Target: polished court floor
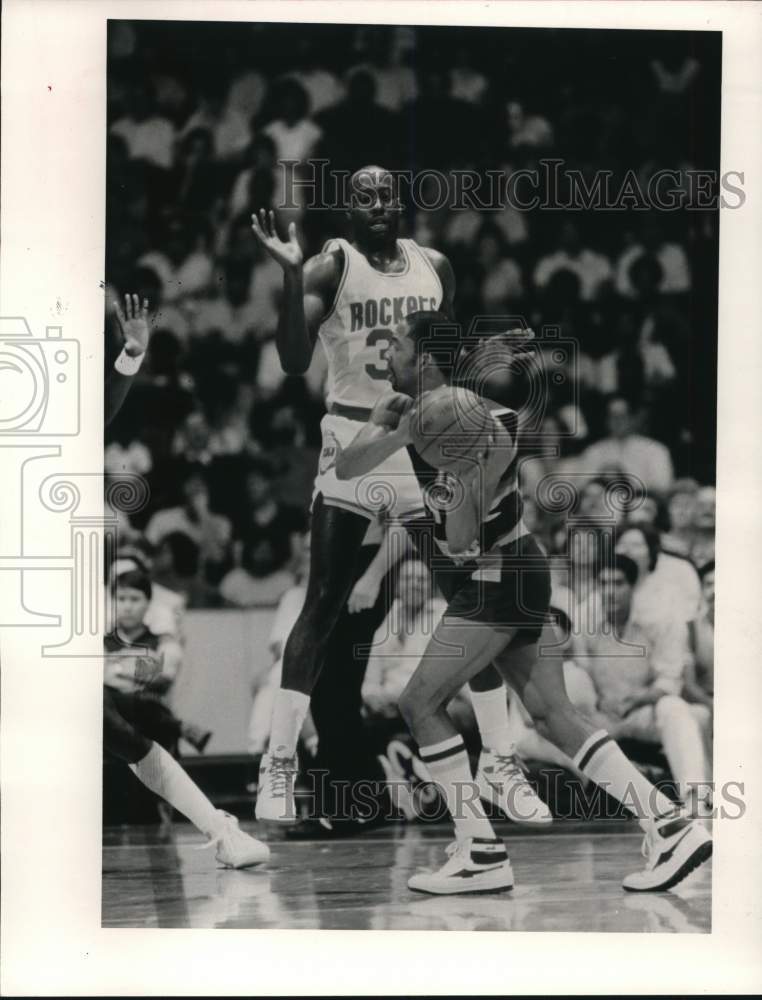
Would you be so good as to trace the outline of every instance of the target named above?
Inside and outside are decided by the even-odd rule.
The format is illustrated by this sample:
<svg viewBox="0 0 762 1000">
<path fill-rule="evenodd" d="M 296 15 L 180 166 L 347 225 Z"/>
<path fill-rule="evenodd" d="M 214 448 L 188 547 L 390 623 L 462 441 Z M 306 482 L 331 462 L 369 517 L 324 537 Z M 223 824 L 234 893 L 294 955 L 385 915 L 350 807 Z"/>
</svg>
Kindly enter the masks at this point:
<svg viewBox="0 0 762 1000">
<path fill-rule="evenodd" d="M 479 896 L 431 897 L 409 892 L 405 882 L 417 868 L 440 865 L 450 836 L 447 827 L 399 826 L 346 841 L 273 841 L 270 865 L 243 871 L 217 869 L 213 851 L 198 850 L 201 839 L 188 825 L 176 825 L 171 835 L 161 836 L 157 828 L 111 828 L 104 833 L 102 924 L 107 927 L 454 930 L 579 931 L 708 933 L 711 928 L 711 866 L 706 864 L 670 893 L 631 895 L 619 888 L 622 875 L 641 866 L 639 830 L 616 827 L 616 832 L 520 832 L 505 828 L 517 885 L 507 894 Z"/>
</svg>

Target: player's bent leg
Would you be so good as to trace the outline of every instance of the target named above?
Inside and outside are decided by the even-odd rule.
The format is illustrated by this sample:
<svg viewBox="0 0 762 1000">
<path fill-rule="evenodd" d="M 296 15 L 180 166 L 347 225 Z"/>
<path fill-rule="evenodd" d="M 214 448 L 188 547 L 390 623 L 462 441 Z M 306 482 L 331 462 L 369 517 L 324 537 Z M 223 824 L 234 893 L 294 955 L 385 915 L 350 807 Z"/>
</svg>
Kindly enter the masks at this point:
<svg viewBox="0 0 762 1000">
<path fill-rule="evenodd" d="M 605 730 L 598 730 L 578 713 L 566 695 L 560 658 L 538 655 L 538 650 L 526 647 L 520 650 L 507 649 L 496 662 L 507 681 L 515 687 L 538 727 L 542 727 L 547 737 L 572 758 L 579 771 L 600 785 L 635 814 L 645 833 L 643 852 L 647 860 L 645 869 L 627 876 L 622 886 L 629 891 L 662 891 L 673 887 L 712 854 L 711 839 L 700 823 L 683 818 L 677 808 L 637 770 Z M 541 650 L 545 635 L 540 640 Z"/>
<path fill-rule="evenodd" d="M 498 892 L 513 888 L 513 874 L 504 844 L 496 836 L 482 808 L 464 744 L 446 711 L 446 705 L 470 678 L 488 665 L 509 639 L 489 627 L 449 618 L 446 624 L 440 621 L 417 669 L 400 698 L 400 710 L 419 746 L 419 753 L 433 779 L 441 788 L 456 829 L 456 843 L 447 849 L 448 859 L 439 871 L 418 873 L 407 882 L 412 890 L 437 894 Z"/>
<path fill-rule="evenodd" d="M 296 751 L 299 734 L 308 712 L 311 692 L 320 671 L 328 641 L 349 595 L 354 578 L 356 561 L 369 521 L 359 514 L 327 504 L 319 494 L 312 508 L 310 567 L 304 606 L 285 644 L 280 688 L 274 698 L 269 747 L 260 764 L 256 810 L 257 820 L 293 824 L 296 820 L 294 789 L 297 768 Z"/>
<path fill-rule="evenodd" d="M 469 681 L 469 691 L 482 743 L 476 775 L 476 781 L 481 798 L 500 809 L 502 813 L 515 822 L 531 826 L 546 826 L 552 822 L 552 815 L 546 804 L 541 800 L 528 780 L 525 767 L 516 747 L 515 736 L 511 731 L 506 687 L 498 670 L 491 664 Z"/>
<path fill-rule="evenodd" d="M 209 838 L 208 847 L 216 847 L 216 859 L 225 867 L 242 868 L 261 864 L 269 859 L 270 854 L 268 846 L 238 829 L 238 819 L 227 813 L 216 809 L 175 759 L 158 743 L 148 740 L 135 730 L 117 711 L 107 689 L 104 689 L 104 744 L 107 750 L 126 762 L 135 775 L 145 786 L 180 812 L 201 832 Z"/>
</svg>

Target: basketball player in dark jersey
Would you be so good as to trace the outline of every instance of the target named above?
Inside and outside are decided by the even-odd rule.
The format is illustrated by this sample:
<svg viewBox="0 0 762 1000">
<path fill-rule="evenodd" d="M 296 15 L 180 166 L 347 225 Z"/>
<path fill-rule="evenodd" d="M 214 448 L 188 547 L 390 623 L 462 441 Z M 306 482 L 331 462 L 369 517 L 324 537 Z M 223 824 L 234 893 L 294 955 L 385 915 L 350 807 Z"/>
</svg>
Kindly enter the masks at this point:
<svg viewBox="0 0 762 1000">
<path fill-rule="evenodd" d="M 711 855 L 711 839 L 699 822 L 683 818 L 673 804 L 641 775 L 606 732 L 583 720 L 566 695 L 560 658 L 538 655 L 538 645 L 550 648 L 555 644 L 546 621 L 550 594 L 549 568 L 544 554 L 521 520 L 521 501 L 516 484 L 516 414 L 487 400 L 495 423 L 486 449 L 475 454 L 472 470 L 457 477 L 431 468 L 412 449 L 411 422 L 415 396 L 448 384 L 452 377 L 452 340 L 440 354 L 436 347 L 436 333 L 453 326 L 441 311 L 410 314 L 394 335 L 388 357 L 394 392 L 379 400 L 367 424 L 340 454 L 336 463 L 339 477 L 364 475 L 401 447 L 409 451 L 433 520 L 434 539 L 442 555 L 453 562 L 447 587 L 448 607 L 401 699 L 399 707 L 420 749 L 420 756 L 443 791 L 456 827 L 456 841 L 440 871 L 419 873 L 409 880 L 410 889 L 437 894 L 510 890 L 514 877 L 504 845 L 497 837 L 479 802 L 463 742 L 445 709 L 449 701 L 469 679 L 493 663 L 526 706 L 539 730 L 573 760 L 578 769 L 632 809 L 634 793 L 639 822 L 645 833 L 646 869 L 625 877 L 622 887 L 631 891 L 662 891 L 676 884 Z"/>
<path fill-rule="evenodd" d="M 209 840 L 207 846 L 216 848 L 216 858 L 224 867 L 243 868 L 266 862 L 269 857 L 269 847 L 239 829 L 237 818 L 216 808 L 175 759 L 157 742 L 145 736 L 119 712 L 113 693 L 103 686 L 103 730 L 105 750 L 125 763 L 143 784 L 188 818 Z M 114 308 L 124 347 L 105 379 L 104 416 L 106 426 L 116 415 L 126 398 L 144 358 L 150 338 L 149 303 L 144 299 L 141 305 L 138 295 L 124 295 L 124 310 L 117 301 Z M 116 631 L 105 640 L 106 652 L 113 655 L 124 644 Z M 137 600 L 150 598 L 150 584 L 147 580 L 133 595 Z M 149 660 L 154 642 L 148 633 L 145 653 Z"/>
</svg>

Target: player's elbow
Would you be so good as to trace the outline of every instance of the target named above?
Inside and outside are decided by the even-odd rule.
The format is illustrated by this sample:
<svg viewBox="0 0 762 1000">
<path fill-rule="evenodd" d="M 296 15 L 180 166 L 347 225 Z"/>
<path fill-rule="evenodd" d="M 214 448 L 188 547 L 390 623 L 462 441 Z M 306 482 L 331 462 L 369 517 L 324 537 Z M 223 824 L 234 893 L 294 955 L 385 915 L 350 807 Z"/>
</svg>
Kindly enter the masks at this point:
<svg viewBox="0 0 762 1000">
<path fill-rule="evenodd" d="M 280 354 L 279 358 L 282 370 L 286 375 L 293 376 L 302 376 L 306 374 L 309 368 L 310 363 L 310 359 L 292 355 Z"/>
</svg>

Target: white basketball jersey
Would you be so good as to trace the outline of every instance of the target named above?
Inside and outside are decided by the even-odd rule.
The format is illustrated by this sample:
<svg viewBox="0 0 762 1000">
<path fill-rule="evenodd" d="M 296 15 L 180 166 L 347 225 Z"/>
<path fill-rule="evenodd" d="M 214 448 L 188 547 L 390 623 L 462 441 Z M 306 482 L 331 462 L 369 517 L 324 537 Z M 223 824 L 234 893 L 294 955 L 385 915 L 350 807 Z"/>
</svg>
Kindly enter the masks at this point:
<svg viewBox="0 0 762 1000">
<path fill-rule="evenodd" d="M 331 239 L 324 245 L 324 253 L 342 247 L 344 259 L 344 268 L 332 309 L 320 326 L 319 333 L 328 361 L 327 404 L 335 402 L 357 407 L 371 408 L 388 386 L 388 366 L 386 355 L 393 331 L 410 312 L 438 309 L 442 301 L 443 291 L 439 276 L 424 252 L 412 239 L 397 240 L 405 261 L 404 269 L 398 273 L 384 274 L 372 267 L 364 255 L 344 239 Z"/>
</svg>

